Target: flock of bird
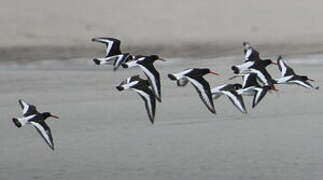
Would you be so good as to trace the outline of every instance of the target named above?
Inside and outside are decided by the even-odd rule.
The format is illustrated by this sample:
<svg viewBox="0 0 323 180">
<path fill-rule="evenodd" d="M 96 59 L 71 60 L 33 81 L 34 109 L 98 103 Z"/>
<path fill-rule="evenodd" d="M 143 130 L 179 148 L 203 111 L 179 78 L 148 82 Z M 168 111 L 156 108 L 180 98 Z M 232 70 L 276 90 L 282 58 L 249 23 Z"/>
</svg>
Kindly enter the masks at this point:
<svg viewBox="0 0 323 180">
<path fill-rule="evenodd" d="M 213 101 L 223 95 L 227 97 L 237 109 L 243 113 L 247 113 L 243 98 L 243 96 L 253 96 L 252 106 L 254 109 L 269 91 L 278 91 L 275 87 L 276 84 L 294 84 L 312 89 L 319 89 L 319 87 L 315 87 L 308 82 L 313 80 L 305 76 L 296 74 L 292 68 L 288 66 L 281 56 L 278 57 L 277 62 L 267 59 L 261 59 L 258 51 L 251 47 L 249 43 L 243 42 L 244 52 L 244 63 L 230 67 L 235 75 L 228 80 L 231 80 L 238 77 L 242 77 L 242 84 L 236 83 L 233 84 L 229 83 L 212 88 L 203 76 L 208 74 L 219 75 L 218 73 L 214 72 L 207 68 L 190 68 L 180 72 L 168 74 L 169 79 L 176 82 L 177 86 L 184 87 L 190 82 L 196 90 L 200 98 L 210 112 L 216 114 Z M 138 74 L 127 78 L 115 88 L 120 91 L 127 90 L 132 90 L 138 93 L 144 101 L 147 114 L 151 123 L 154 124 L 156 105 L 156 100 L 162 103 L 161 88 L 161 82 L 159 73 L 154 64 L 157 60 L 166 61 L 156 55 L 145 56 L 141 55 L 133 55 L 121 52 L 120 47 L 121 43 L 120 40 L 113 38 L 99 37 L 101 38 L 93 38 L 92 41 L 105 44 L 106 49 L 106 53 L 105 57 L 94 58 L 93 62 L 98 65 L 112 64 L 114 72 L 121 67 L 125 68 L 138 67 L 142 70 L 146 77 L 146 79 L 141 78 Z M 58 117 L 48 112 L 41 113 L 37 111 L 36 107 L 22 100 L 18 100 L 23 112 L 23 118 L 12 118 L 15 125 L 19 128 L 27 124 L 33 125 L 51 149 L 54 150 L 54 144 L 51 131 L 45 120 L 49 117 L 58 119 Z M 281 73 L 281 77 L 274 80 L 266 68 L 271 64 L 277 65 Z"/>
</svg>

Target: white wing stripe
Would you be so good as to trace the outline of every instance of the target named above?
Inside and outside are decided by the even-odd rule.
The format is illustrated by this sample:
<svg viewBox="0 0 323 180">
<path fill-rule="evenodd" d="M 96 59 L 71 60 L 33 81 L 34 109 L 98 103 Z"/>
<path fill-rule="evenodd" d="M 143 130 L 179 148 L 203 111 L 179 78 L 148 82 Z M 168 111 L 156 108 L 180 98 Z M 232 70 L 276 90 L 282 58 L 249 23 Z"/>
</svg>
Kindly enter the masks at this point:
<svg viewBox="0 0 323 180">
<path fill-rule="evenodd" d="M 188 77 L 187 77 L 199 90 L 201 93 L 202 97 L 205 101 L 209 107 L 209 108 L 213 109 L 213 106 L 212 106 L 210 101 L 205 91 L 203 86 L 197 81 L 195 79 Z"/>
<path fill-rule="evenodd" d="M 312 88 L 312 87 L 305 83 L 299 80 L 295 80 L 290 82 L 293 82 L 306 88 L 310 88 L 308 89 Z"/>
<path fill-rule="evenodd" d="M 261 71 L 255 69 L 251 69 L 251 71 L 257 74 L 257 75 L 260 79 L 265 85 L 269 85 L 269 84 L 266 78 Z"/>
<path fill-rule="evenodd" d="M 25 102 L 22 100 L 21 100 L 23 107 L 23 114 L 26 114 L 29 108 L 29 105 Z"/>
<path fill-rule="evenodd" d="M 159 96 L 158 90 L 156 82 L 156 78 L 155 77 L 145 66 L 139 65 L 143 70 L 144 72 L 148 77 L 151 81 L 152 82 L 152 86 L 154 90 L 156 96 Z"/>
<path fill-rule="evenodd" d="M 243 108 L 241 103 L 237 97 L 233 94 L 231 92 L 223 91 L 223 93 L 229 97 L 231 100 L 232 98 L 233 103 L 243 112 L 245 112 L 245 109 Z"/>
<path fill-rule="evenodd" d="M 148 94 L 143 91 L 137 90 L 139 89 L 134 89 L 134 90 L 144 97 L 146 99 L 148 106 L 148 110 L 150 115 L 153 116 L 152 109 L 152 107 L 150 97 Z"/>
<path fill-rule="evenodd" d="M 38 123 L 31 121 L 30 123 L 39 130 L 44 138 L 48 143 L 49 144 L 52 146 L 53 146 L 47 133 L 43 127 L 44 126 L 42 126 Z"/>
</svg>

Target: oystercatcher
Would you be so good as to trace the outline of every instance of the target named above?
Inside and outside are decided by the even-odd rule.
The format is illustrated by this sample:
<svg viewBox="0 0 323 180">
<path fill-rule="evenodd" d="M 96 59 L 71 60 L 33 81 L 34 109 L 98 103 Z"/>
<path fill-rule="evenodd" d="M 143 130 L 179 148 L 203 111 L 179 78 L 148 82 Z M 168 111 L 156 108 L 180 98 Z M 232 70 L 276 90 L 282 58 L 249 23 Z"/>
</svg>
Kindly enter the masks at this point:
<svg viewBox="0 0 323 180">
<path fill-rule="evenodd" d="M 113 64 L 113 69 L 114 71 L 118 69 L 122 63 L 126 62 L 133 59 L 133 56 L 128 53 L 122 53 L 120 49 L 120 44 L 121 44 L 120 40 L 113 38 L 104 37 L 100 37 L 98 38 L 93 38 L 92 41 L 97 42 L 104 43 L 106 46 L 106 56 L 103 58 L 95 58 L 93 59 L 94 63 L 98 65 L 107 64 Z"/>
<path fill-rule="evenodd" d="M 312 86 L 309 82 L 306 81 L 315 81 L 303 75 L 299 75 L 295 74 L 294 70 L 290 67 L 283 61 L 281 56 L 279 56 L 279 57 L 277 60 L 278 67 L 281 72 L 281 78 L 275 80 L 277 84 L 294 84 L 299 85 L 306 88 L 310 88 L 319 89 L 318 85 L 317 87 Z"/>
<path fill-rule="evenodd" d="M 216 99 L 223 95 L 227 96 L 233 104 L 236 107 L 243 113 L 247 113 L 243 99 L 242 95 L 238 94 L 237 91 L 237 90 L 242 88 L 242 85 L 237 83 L 235 84 L 225 84 L 211 89 L 211 91 L 213 99 Z"/>
<path fill-rule="evenodd" d="M 255 73 L 260 81 L 265 85 L 274 87 L 275 82 L 269 73 L 266 69 L 267 66 L 271 64 L 273 64 L 277 65 L 276 63 L 269 59 L 265 59 L 267 60 L 251 61 L 250 61 L 240 65 L 232 66 L 231 68 L 236 75 L 228 79 L 232 79 L 236 77 L 251 73 Z"/>
<path fill-rule="evenodd" d="M 238 94 L 243 95 L 249 96 L 253 96 L 253 100 L 252 105 L 253 108 L 262 100 L 269 90 L 272 90 L 279 91 L 271 86 L 260 86 L 258 82 L 257 81 L 257 74 L 253 73 L 250 73 L 243 76 L 243 81 L 242 88 L 237 90 L 236 90 Z"/>
<path fill-rule="evenodd" d="M 30 124 L 35 127 L 38 132 L 42 137 L 51 149 L 54 150 L 54 144 L 50 128 L 49 127 L 46 123 L 45 121 L 48 117 L 52 117 L 58 119 L 58 117 L 48 112 L 39 113 L 34 105 L 29 104 L 22 100 L 18 101 L 23 111 L 23 118 L 14 118 L 12 119 L 15 125 L 19 128 L 25 125 L 26 124 Z"/>
<path fill-rule="evenodd" d="M 150 85 L 148 81 L 140 78 L 139 75 L 134 75 L 136 76 L 129 77 L 125 80 L 120 83 L 116 88 L 117 88 L 117 90 L 121 91 L 130 89 L 136 91 L 141 97 L 144 101 L 145 103 L 145 107 L 149 118 L 152 124 L 154 123 L 155 114 L 156 104 L 156 100 L 154 94 L 150 88 L 149 87 Z"/>
<path fill-rule="evenodd" d="M 181 79 L 186 78 L 194 86 L 198 93 L 201 99 L 211 113 L 216 113 L 214 106 L 211 92 L 209 84 L 203 77 L 205 75 L 210 73 L 211 74 L 218 75 L 220 74 L 211 71 L 207 68 L 192 68 L 186 70 L 182 72 L 172 74 L 168 74 L 168 76 L 171 80 L 175 80 L 177 81 Z"/>
<path fill-rule="evenodd" d="M 259 53 L 258 51 L 251 47 L 251 45 L 247 42 L 243 42 L 244 50 L 245 62 L 252 61 L 256 61 L 260 60 Z"/>
<path fill-rule="evenodd" d="M 132 67 L 139 66 L 147 77 L 155 95 L 155 96 L 160 103 L 161 101 L 161 90 L 160 77 L 159 73 L 156 69 L 154 65 L 154 62 L 158 60 L 165 61 L 165 60 L 161 58 L 157 55 L 153 55 L 149 56 L 136 56 L 136 59 L 133 60 L 123 64 L 121 65 L 125 68 L 129 68 Z"/>
</svg>

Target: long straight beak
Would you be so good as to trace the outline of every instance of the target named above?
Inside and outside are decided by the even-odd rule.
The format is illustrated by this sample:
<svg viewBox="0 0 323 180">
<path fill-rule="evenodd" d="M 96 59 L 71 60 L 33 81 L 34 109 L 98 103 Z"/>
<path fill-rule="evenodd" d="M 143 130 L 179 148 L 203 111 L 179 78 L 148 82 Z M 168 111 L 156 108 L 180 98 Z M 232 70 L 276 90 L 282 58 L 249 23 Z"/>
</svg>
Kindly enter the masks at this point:
<svg viewBox="0 0 323 180">
<path fill-rule="evenodd" d="M 271 64 L 278 65 L 276 62 L 271 62 Z"/>
<path fill-rule="evenodd" d="M 210 71 L 209 73 L 219 76 L 219 73 L 214 72 Z"/>
<path fill-rule="evenodd" d="M 59 117 L 54 115 L 52 115 L 50 116 L 56 119 L 59 119 Z"/>
<path fill-rule="evenodd" d="M 165 62 L 166 60 L 162 58 L 157 59 Z"/>
<path fill-rule="evenodd" d="M 311 79 L 307 79 L 310 81 L 316 81 L 312 79 Z"/>
</svg>

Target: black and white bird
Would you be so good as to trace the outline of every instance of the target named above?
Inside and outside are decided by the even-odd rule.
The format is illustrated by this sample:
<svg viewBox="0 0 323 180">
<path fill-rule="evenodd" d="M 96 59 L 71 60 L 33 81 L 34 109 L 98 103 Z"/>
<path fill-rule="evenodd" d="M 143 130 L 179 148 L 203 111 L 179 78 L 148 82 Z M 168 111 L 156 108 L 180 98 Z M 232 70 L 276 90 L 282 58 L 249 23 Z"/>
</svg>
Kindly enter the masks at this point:
<svg viewBox="0 0 323 180">
<path fill-rule="evenodd" d="M 155 96 L 158 101 L 161 102 L 161 88 L 160 77 L 159 73 L 156 69 L 154 65 L 154 61 L 155 62 L 158 60 L 165 61 L 165 60 L 156 55 L 152 55 L 150 56 L 136 56 L 136 59 L 133 60 L 122 64 L 123 67 L 125 68 L 129 68 L 139 66 L 147 77 L 152 88 Z"/>
<path fill-rule="evenodd" d="M 155 113 L 156 105 L 156 101 L 155 96 L 151 89 L 148 81 L 140 78 L 139 75 L 135 75 L 137 76 L 133 76 L 129 77 L 118 85 L 116 88 L 120 91 L 127 90 L 133 90 L 138 93 L 145 103 L 145 107 L 149 118 L 152 124 L 154 123 Z"/>
<path fill-rule="evenodd" d="M 262 100 L 267 93 L 268 91 L 272 90 L 279 91 L 271 86 L 260 86 L 258 82 L 257 81 L 257 74 L 253 73 L 250 73 L 243 76 L 243 83 L 242 88 L 241 88 L 235 91 L 238 93 L 238 94 L 248 96 L 253 96 L 253 100 L 252 105 L 253 108 Z"/>
<path fill-rule="evenodd" d="M 36 128 L 37 131 L 42 137 L 51 149 L 54 150 L 54 144 L 50 128 L 49 127 L 46 123 L 45 121 L 48 117 L 52 117 L 56 119 L 58 119 L 58 117 L 48 112 L 39 113 L 34 105 L 29 104 L 22 100 L 18 101 L 23 111 L 23 118 L 14 118 L 12 119 L 15 125 L 19 128 L 27 124 L 31 124 L 32 126 Z"/>
<path fill-rule="evenodd" d="M 258 79 L 266 86 L 270 86 L 274 87 L 275 82 L 272 77 L 269 73 L 266 68 L 268 65 L 273 64 L 277 65 L 276 63 L 269 59 L 264 60 L 252 61 L 251 61 L 244 63 L 240 65 L 232 66 L 231 68 L 236 75 L 230 78 L 231 79 L 235 78 L 236 77 L 243 76 L 247 74 L 252 73 L 256 74 Z"/>
<path fill-rule="evenodd" d="M 133 59 L 134 57 L 128 53 L 122 53 L 120 49 L 120 47 L 121 41 L 117 39 L 113 38 L 104 37 L 101 37 L 97 38 L 93 38 L 92 41 L 97 42 L 104 43 L 106 46 L 106 56 L 101 58 L 95 58 L 93 59 L 94 63 L 98 65 L 107 64 L 111 64 L 113 65 L 113 69 L 114 71 L 118 69 L 122 63 L 126 62 Z"/>
<path fill-rule="evenodd" d="M 319 89 L 319 86 L 315 87 L 307 81 L 315 81 L 311 79 L 304 75 L 299 75 L 295 74 L 294 70 L 290 67 L 283 61 L 281 56 L 279 56 L 279 57 L 277 60 L 278 67 L 281 72 L 281 78 L 275 80 L 277 84 L 294 84 L 310 89 Z"/>
<path fill-rule="evenodd" d="M 209 69 L 207 68 L 192 68 L 181 72 L 172 74 L 168 74 L 168 77 L 172 80 L 177 81 L 181 79 L 186 78 L 194 86 L 198 93 L 202 101 L 206 106 L 210 112 L 215 114 L 216 112 L 215 110 L 211 92 L 209 83 L 203 78 L 203 76 L 210 73 L 210 74 L 219 75 L 218 73 L 213 72 Z"/>
<path fill-rule="evenodd" d="M 259 53 L 259 52 L 252 47 L 251 46 L 248 42 L 243 42 L 244 50 L 244 57 L 245 62 L 252 61 L 256 61 L 260 60 Z"/>
<path fill-rule="evenodd" d="M 232 103 L 237 108 L 243 113 L 247 113 L 247 110 L 246 110 L 242 95 L 238 94 L 237 91 L 237 90 L 242 88 L 242 85 L 237 83 L 235 84 L 225 84 L 211 89 L 211 91 L 213 99 L 216 99 L 222 96 L 223 95 L 227 96 Z"/>
</svg>

